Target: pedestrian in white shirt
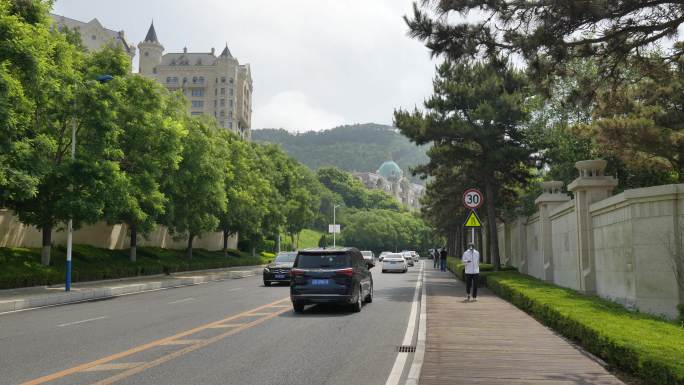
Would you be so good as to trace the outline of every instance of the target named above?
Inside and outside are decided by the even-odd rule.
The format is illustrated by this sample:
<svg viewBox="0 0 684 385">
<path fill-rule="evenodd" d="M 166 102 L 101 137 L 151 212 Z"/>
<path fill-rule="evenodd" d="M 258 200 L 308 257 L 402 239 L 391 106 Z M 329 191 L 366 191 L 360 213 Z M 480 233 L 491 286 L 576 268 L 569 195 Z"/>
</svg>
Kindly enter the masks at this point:
<svg viewBox="0 0 684 385">
<path fill-rule="evenodd" d="M 475 248 L 474 244 L 470 243 L 467 250 L 464 253 L 462 257 L 462 261 L 465 265 L 465 275 L 467 300 L 471 300 L 471 287 L 472 289 L 472 300 L 477 302 L 477 296 L 479 272 L 480 254 Z"/>
</svg>

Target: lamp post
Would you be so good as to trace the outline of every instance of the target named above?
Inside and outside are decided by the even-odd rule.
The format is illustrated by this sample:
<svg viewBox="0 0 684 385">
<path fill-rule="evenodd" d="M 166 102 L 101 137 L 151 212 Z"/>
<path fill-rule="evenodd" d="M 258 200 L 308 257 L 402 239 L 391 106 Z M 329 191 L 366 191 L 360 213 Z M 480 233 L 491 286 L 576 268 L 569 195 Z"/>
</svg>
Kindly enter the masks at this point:
<svg viewBox="0 0 684 385">
<path fill-rule="evenodd" d="M 336 208 L 340 207 L 340 205 L 334 205 L 333 208 L 333 248 L 337 247 L 336 246 Z"/>
<path fill-rule="evenodd" d="M 65 291 L 69 292 L 71 288 L 72 262 L 73 228 L 73 219 L 70 218 L 67 225 L 68 229 L 67 238 L 66 265 Z M 71 160 L 75 161 L 76 141 L 76 132 L 77 128 L 76 111 L 76 96 L 75 94 L 77 86 L 75 82 L 74 87 L 74 99 L 73 106 L 74 110 L 72 122 L 71 143 Z M 101 75 L 96 78 L 97 81 L 101 83 L 105 83 L 113 79 L 113 76 L 109 75 Z"/>
</svg>

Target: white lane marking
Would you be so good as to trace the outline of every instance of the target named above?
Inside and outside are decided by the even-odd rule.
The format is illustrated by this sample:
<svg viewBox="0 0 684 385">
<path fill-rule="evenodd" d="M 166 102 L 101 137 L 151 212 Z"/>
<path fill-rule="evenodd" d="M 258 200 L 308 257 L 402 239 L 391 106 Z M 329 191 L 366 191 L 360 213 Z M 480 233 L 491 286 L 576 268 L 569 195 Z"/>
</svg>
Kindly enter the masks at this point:
<svg viewBox="0 0 684 385">
<path fill-rule="evenodd" d="M 426 297 L 427 285 L 427 279 L 423 271 L 422 282 L 422 289 L 420 311 L 418 332 L 416 348 L 413 360 L 405 385 L 416 385 L 418 384 L 423 363 L 426 345 L 426 324 L 427 318 L 426 307 L 427 301 Z"/>
<path fill-rule="evenodd" d="M 66 323 L 58 325 L 58 327 L 62 327 L 80 324 L 88 322 L 90 322 L 107 318 L 106 316 L 102 316 L 100 317 L 92 318 L 83 320 Z"/>
<path fill-rule="evenodd" d="M 422 261 L 419 273 L 419 278 L 416 283 L 409 319 L 402 345 L 411 345 L 416 325 L 416 316 L 418 309 L 418 303 L 419 295 L 422 283 L 422 279 L 424 266 L 424 262 Z M 399 352 L 385 385 L 397 385 L 400 381 L 407 358 L 409 353 L 405 353 Z"/>
<path fill-rule="evenodd" d="M 245 289 L 243 287 L 239 287 L 237 288 L 229 289 L 227 290 L 228 292 L 241 290 Z"/>
<path fill-rule="evenodd" d="M 167 303 L 170 304 L 176 304 L 184 302 L 192 301 L 196 299 L 192 297 L 188 297 L 190 298 L 186 298 L 170 302 Z"/>
</svg>

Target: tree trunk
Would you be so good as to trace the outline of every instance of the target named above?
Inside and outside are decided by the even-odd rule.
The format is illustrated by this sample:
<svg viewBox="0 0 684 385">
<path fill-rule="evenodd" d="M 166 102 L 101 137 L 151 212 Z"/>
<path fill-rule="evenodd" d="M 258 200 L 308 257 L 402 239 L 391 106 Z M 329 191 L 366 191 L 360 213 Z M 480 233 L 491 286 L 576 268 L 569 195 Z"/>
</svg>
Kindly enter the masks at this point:
<svg viewBox="0 0 684 385">
<path fill-rule="evenodd" d="M 228 257 L 228 247 L 229 231 L 224 229 L 223 232 L 223 249 L 224 257 Z"/>
<path fill-rule="evenodd" d="M 252 257 L 256 257 L 256 246 L 252 246 Z"/>
<path fill-rule="evenodd" d="M 42 239 L 41 262 L 43 266 L 49 266 L 51 257 L 51 249 L 52 229 L 53 227 L 51 223 L 43 225 L 42 229 Z"/>
<path fill-rule="evenodd" d="M 486 184 L 487 213 L 488 223 L 490 235 L 489 239 L 490 249 L 490 257 L 495 271 L 500 270 L 500 258 L 498 246 L 498 236 L 496 226 L 496 208 L 495 210 L 496 198 L 494 188 L 491 181 L 487 181 Z"/>
<path fill-rule="evenodd" d="M 462 255 L 461 244 L 462 246 L 462 235 L 463 237 L 462 230 L 459 228 L 454 231 L 455 237 L 455 241 L 454 246 L 453 253 L 456 258 L 460 258 Z"/>
<path fill-rule="evenodd" d="M 195 237 L 191 232 L 188 237 L 188 241 L 187 246 L 186 255 L 188 259 L 192 259 L 193 253 L 193 245 L 194 237 Z"/>
<path fill-rule="evenodd" d="M 130 225 L 130 240 L 129 257 L 129 261 L 132 262 L 136 262 L 137 260 L 137 228 L 135 224 L 131 224 L 133 225 Z"/>
</svg>

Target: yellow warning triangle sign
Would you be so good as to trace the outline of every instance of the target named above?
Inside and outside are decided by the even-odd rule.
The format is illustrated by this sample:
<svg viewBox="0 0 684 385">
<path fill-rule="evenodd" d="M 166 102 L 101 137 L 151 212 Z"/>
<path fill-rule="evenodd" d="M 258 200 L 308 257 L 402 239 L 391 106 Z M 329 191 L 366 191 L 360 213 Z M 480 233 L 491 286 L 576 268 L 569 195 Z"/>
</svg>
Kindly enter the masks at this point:
<svg viewBox="0 0 684 385">
<path fill-rule="evenodd" d="M 478 217 L 475 212 L 476 211 L 471 211 L 471 212 L 467 218 L 465 223 L 464 226 L 467 227 L 481 227 L 481 223 Z"/>
</svg>

